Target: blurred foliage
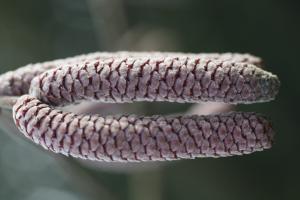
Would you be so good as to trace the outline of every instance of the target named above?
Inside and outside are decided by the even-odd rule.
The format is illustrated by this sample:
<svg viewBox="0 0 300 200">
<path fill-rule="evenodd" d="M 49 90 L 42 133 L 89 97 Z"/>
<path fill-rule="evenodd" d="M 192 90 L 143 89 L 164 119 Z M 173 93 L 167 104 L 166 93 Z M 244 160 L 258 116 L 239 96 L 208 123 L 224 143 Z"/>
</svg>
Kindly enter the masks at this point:
<svg viewBox="0 0 300 200">
<path fill-rule="evenodd" d="M 300 26 L 299 1 L 287 0 L 254 0 L 250 1 L 230 0 L 226 1 L 210 0 L 45 0 L 28 0 L 24 1 L 10 0 L 0 0 L 0 73 L 14 69 L 25 64 L 55 59 L 95 51 L 118 50 L 157 50 L 195 52 L 248 52 L 263 58 L 267 69 L 277 74 L 282 82 L 280 93 L 276 101 L 268 103 L 239 106 L 239 110 L 260 112 L 270 116 L 277 131 L 276 142 L 271 150 L 246 156 L 221 159 L 205 159 L 187 160 L 169 163 L 150 169 L 144 166 L 145 171 L 132 169 L 128 171 L 109 171 L 108 167 L 101 168 L 93 167 L 82 162 L 47 152 L 5 127 L 5 120 L 1 117 L 2 129 L 0 136 L 0 199 L 31 199 L 54 199 L 58 200 L 79 199 L 189 199 L 193 198 L 214 199 L 273 199 L 299 199 L 300 160 L 298 155 L 300 144 L 300 136 L 297 124 L 299 111 L 299 72 L 298 62 Z M 187 105 L 154 103 L 137 105 L 144 114 L 154 114 L 184 111 Z"/>
</svg>

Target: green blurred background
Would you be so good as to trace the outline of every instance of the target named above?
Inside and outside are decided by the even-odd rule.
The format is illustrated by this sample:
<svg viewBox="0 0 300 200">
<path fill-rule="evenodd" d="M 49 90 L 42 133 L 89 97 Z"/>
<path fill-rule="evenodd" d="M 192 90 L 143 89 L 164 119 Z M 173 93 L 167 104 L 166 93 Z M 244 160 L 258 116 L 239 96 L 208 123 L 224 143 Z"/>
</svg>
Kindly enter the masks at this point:
<svg viewBox="0 0 300 200">
<path fill-rule="evenodd" d="M 248 52 L 263 58 L 267 69 L 278 75 L 282 84 L 277 100 L 269 103 L 238 106 L 239 110 L 261 112 L 272 118 L 276 132 L 276 141 L 272 149 L 246 156 L 216 159 L 202 159 L 178 161 L 156 165 L 126 166 L 121 169 L 99 166 L 47 152 L 9 130 L 10 119 L 1 118 L 2 128 L 0 135 L 0 199 L 50 200 L 113 199 L 152 199 L 224 199 L 250 199 L 300 199 L 300 161 L 299 157 L 300 137 L 298 124 L 299 104 L 299 75 L 300 25 L 300 1 L 286 0 L 253 0 L 249 1 L 235 0 L 222 1 L 217 0 L 47 0 L 0 0 L 0 73 L 31 63 L 96 51 L 135 50 L 154 50 L 196 52 Z M 188 105 L 154 103 L 134 105 L 128 112 L 137 111 L 144 114 L 152 114 L 184 111 Z"/>
</svg>

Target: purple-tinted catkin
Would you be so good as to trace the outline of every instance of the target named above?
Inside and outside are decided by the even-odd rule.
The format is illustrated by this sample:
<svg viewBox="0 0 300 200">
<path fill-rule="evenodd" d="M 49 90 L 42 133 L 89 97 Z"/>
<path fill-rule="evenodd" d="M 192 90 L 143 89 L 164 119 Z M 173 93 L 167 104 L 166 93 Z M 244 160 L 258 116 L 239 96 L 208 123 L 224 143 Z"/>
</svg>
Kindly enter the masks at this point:
<svg viewBox="0 0 300 200">
<path fill-rule="evenodd" d="M 279 80 L 276 76 L 259 68 L 252 64 L 242 63 L 231 61 L 223 61 L 208 59 L 202 59 L 190 57 L 159 57 L 150 56 L 141 58 L 115 58 L 103 60 L 95 60 L 74 64 L 67 65 L 47 71 L 36 77 L 32 81 L 29 93 L 47 103 L 54 105 L 60 105 L 77 102 L 83 100 L 98 100 L 104 102 L 123 102 L 146 101 L 192 102 L 207 101 L 212 101 L 230 103 L 247 103 L 269 101 L 275 98 L 279 87 Z"/>
<path fill-rule="evenodd" d="M 36 143 L 41 145 L 46 149 L 59 153 L 85 159 L 104 161 L 117 161 L 126 162 L 130 161 L 173 160 L 183 158 L 208 157 L 224 157 L 234 155 L 242 155 L 270 148 L 273 138 L 273 131 L 269 122 L 263 117 L 254 113 L 241 113 L 235 112 L 217 115 L 199 116 L 167 117 L 157 116 L 147 117 L 125 116 L 112 116 L 102 117 L 95 115 L 91 116 L 87 115 L 76 115 L 72 113 L 63 112 L 52 108 L 48 105 L 33 97 L 26 95 L 20 98 L 13 108 L 13 117 L 17 126 L 24 135 Z"/>
<path fill-rule="evenodd" d="M 98 52 L 82 55 L 80 55 L 68 58 L 51 61 L 41 63 L 31 64 L 27 65 L 16 70 L 8 72 L 0 76 L 0 96 L 19 96 L 27 93 L 32 79 L 35 77 L 48 70 L 63 66 L 69 64 L 74 64 L 80 62 L 98 60 L 102 60 L 112 58 L 141 58 L 146 57 L 150 55 L 153 57 L 186 57 L 202 59 L 225 60 L 231 60 L 236 62 L 240 62 L 249 63 L 259 66 L 261 65 L 261 59 L 257 57 L 248 54 L 226 53 L 220 54 L 216 53 L 212 53 L 204 54 L 206 53 L 194 54 L 173 53 L 167 52 L 163 53 L 159 52 Z"/>
<path fill-rule="evenodd" d="M 87 100 L 122 103 L 126 102 L 145 101 L 194 102 L 209 101 L 231 103 L 250 103 L 268 101 L 275 98 L 280 84 L 277 76 L 258 68 L 262 65 L 259 58 L 246 54 L 196 54 L 145 52 L 117 52 L 115 53 L 95 53 L 42 63 L 32 64 L 0 76 L 0 96 L 17 96 L 27 94 L 19 98 L 13 108 L 13 118 L 20 131 L 27 137 L 36 143 L 54 152 L 90 160 L 127 162 L 132 161 L 169 160 L 184 158 L 207 157 L 221 157 L 246 154 L 270 148 L 273 140 L 273 131 L 269 122 L 263 117 L 254 113 L 243 113 L 235 112 L 204 116 L 197 115 L 166 117 L 161 116 L 139 117 L 133 115 L 125 116 L 118 116 L 78 115 L 61 111 L 51 107 L 65 105 Z"/>
</svg>

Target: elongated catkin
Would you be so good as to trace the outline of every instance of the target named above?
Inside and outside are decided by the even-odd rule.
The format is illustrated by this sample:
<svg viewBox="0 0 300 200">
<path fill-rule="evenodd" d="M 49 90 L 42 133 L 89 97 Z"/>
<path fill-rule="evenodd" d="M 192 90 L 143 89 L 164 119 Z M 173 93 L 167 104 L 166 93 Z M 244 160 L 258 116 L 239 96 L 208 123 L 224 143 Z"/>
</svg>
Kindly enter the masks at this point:
<svg viewBox="0 0 300 200">
<path fill-rule="evenodd" d="M 150 117 L 122 116 L 112 116 L 102 117 L 95 115 L 91 116 L 87 115 L 77 115 L 57 110 L 29 95 L 25 95 L 20 98 L 13 108 L 13 115 L 16 125 L 24 135 L 36 143 L 51 151 L 85 159 L 105 161 L 121 161 L 125 162 L 132 161 L 169 160 L 184 158 L 207 157 L 221 157 L 246 154 L 270 148 L 273 138 L 273 131 L 269 122 L 263 117 L 254 113 L 244 113 L 234 112 L 220 115 L 171 117 L 154 116 Z"/>
<path fill-rule="evenodd" d="M 59 105 L 76 102 L 82 100 L 98 100 L 104 102 L 123 102 L 146 101 L 192 102 L 207 101 L 213 101 L 231 103 L 247 103 L 269 101 L 275 98 L 278 91 L 279 83 L 278 77 L 251 64 L 228 61 L 222 61 L 185 57 L 165 57 L 163 58 L 150 56 L 142 58 L 115 58 L 103 60 L 97 60 L 67 65 L 47 71 L 38 76 L 33 79 L 29 93 L 47 103 L 54 105 Z"/>
<path fill-rule="evenodd" d="M 157 57 L 196 57 L 200 59 L 227 60 L 231 60 L 237 62 L 241 62 L 250 63 L 258 66 L 261 65 L 261 59 L 257 57 L 253 56 L 249 54 L 227 53 L 211 53 L 189 54 L 178 53 L 164 52 L 166 53 L 158 52 L 94 52 L 96 53 L 85 54 L 67 58 L 63 59 L 59 59 L 52 61 L 45 62 L 33 64 L 29 64 L 14 71 L 8 72 L 0 76 L 0 96 L 17 96 L 27 94 L 32 79 L 38 75 L 50 69 L 51 69 L 63 66 L 63 65 L 87 61 L 112 58 L 140 58 L 149 56 L 149 55 Z"/>
</svg>

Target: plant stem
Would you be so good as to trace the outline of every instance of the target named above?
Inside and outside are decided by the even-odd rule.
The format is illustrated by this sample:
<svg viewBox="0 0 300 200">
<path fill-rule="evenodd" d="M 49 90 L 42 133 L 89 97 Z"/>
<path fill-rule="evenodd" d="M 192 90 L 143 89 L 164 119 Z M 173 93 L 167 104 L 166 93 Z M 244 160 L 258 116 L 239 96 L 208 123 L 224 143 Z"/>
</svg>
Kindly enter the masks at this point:
<svg viewBox="0 0 300 200">
<path fill-rule="evenodd" d="M 0 109 L 3 108 L 3 109 L 7 109 L 11 110 L 13 106 L 16 102 L 18 98 L 17 96 L 0 96 Z"/>
</svg>

